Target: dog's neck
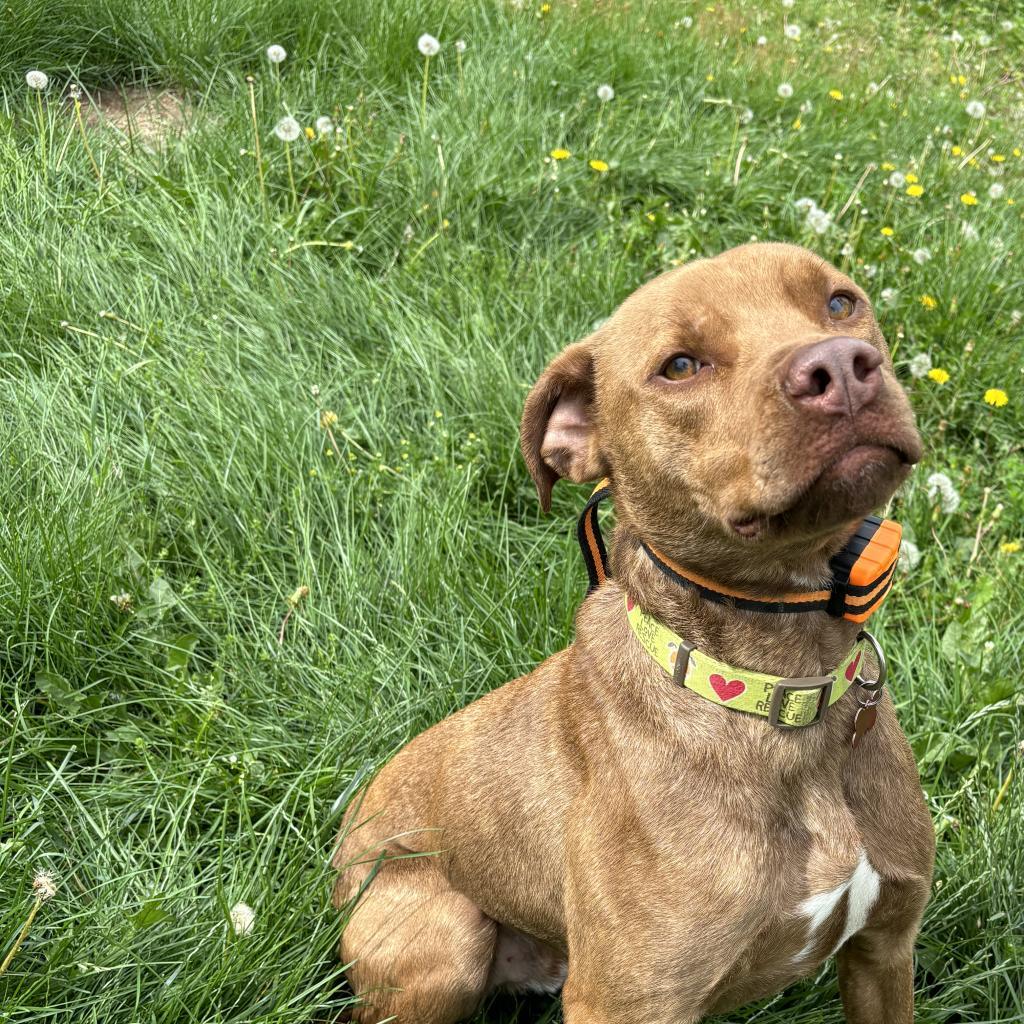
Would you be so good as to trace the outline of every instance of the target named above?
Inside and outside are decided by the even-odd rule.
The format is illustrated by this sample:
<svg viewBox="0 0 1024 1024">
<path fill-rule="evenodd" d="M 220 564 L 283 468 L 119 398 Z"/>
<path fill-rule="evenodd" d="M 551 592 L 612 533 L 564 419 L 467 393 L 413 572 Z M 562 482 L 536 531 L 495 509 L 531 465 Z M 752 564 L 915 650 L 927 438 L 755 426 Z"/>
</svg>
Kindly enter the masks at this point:
<svg viewBox="0 0 1024 1024">
<path fill-rule="evenodd" d="M 645 553 L 637 537 L 621 524 L 612 535 L 611 556 L 613 579 L 627 593 L 634 597 L 644 610 L 692 644 L 716 658 L 739 667 L 791 677 L 816 675 L 830 672 L 854 644 L 859 628 L 855 623 L 821 613 L 794 615 L 782 615 L 751 612 L 712 602 L 666 578 Z M 820 572 L 820 567 L 808 566 L 807 576 Z"/>
</svg>

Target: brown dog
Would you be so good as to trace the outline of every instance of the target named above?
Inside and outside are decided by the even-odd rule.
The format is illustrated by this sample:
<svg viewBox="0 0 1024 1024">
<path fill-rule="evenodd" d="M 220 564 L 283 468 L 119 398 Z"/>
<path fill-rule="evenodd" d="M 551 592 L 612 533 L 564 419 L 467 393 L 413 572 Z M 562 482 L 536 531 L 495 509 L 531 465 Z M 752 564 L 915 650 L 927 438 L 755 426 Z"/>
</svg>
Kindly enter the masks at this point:
<svg viewBox="0 0 1024 1024">
<path fill-rule="evenodd" d="M 893 375 L 889 353 L 865 294 L 840 271 L 796 246 L 756 243 L 665 274 L 636 291 L 592 336 L 567 348 L 548 367 L 526 399 L 521 445 L 545 509 L 555 480 L 611 480 L 617 516 L 609 579 L 581 604 L 573 646 L 418 736 L 390 761 L 348 813 L 336 858 L 335 904 L 355 906 L 339 947 L 366 1023 L 393 1017 L 401 1024 L 442 1024 L 465 1018 L 495 986 L 562 992 L 566 1024 L 689 1023 L 763 997 L 815 972 L 836 951 L 846 1019 L 857 1024 L 906 1024 L 913 1019 L 912 947 L 930 886 L 935 841 L 912 755 L 886 695 L 873 730 L 851 748 L 858 687 L 851 687 L 811 726 L 788 729 L 718 705 L 674 681 L 642 646 L 627 620 L 625 597 L 712 658 L 785 678 L 832 674 L 856 642 L 858 624 L 823 612 L 771 614 L 709 600 L 658 571 L 643 544 L 727 591 L 778 595 L 821 588 L 859 518 L 886 502 L 922 453 L 909 405 Z"/>
</svg>

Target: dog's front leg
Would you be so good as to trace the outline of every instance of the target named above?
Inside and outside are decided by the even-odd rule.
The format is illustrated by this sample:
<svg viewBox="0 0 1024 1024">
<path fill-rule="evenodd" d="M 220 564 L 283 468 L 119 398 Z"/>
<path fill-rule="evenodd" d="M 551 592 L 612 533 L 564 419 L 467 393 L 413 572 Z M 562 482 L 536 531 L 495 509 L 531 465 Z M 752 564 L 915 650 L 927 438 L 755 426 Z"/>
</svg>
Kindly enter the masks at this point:
<svg viewBox="0 0 1024 1024">
<path fill-rule="evenodd" d="M 890 930 L 868 929 L 852 937 L 840 950 L 837 957 L 839 985 L 847 1024 L 912 1024 L 914 1000 L 913 969 L 913 942 L 916 928 L 908 935 L 895 936 Z"/>
<path fill-rule="evenodd" d="M 569 973 L 562 992 L 564 1024 L 634 1024 L 641 1020 L 648 1024 L 694 1024 L 702 1018 L 699 1013 L 689 1012 L 673 998 L 667 1000 L 657 992 L 639 991 L 635 978 L 627 976 L 614 978 L 598 979 L 575 972 L 570 962 Z"/>
</svg>

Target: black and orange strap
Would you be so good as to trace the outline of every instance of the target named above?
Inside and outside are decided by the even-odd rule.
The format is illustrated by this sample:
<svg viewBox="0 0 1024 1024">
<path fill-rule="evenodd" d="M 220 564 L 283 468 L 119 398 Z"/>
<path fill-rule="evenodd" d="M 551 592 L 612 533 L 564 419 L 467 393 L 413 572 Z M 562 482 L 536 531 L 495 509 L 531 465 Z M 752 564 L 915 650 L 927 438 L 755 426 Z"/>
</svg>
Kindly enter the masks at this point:
<svg viewBox="0 0 1024 1024">
<path fill-rule="evenodd" d="M 812 592 L 790 593 L 772 597 L 748 594 L 724 587 L 683 567 L 642 540 L 640 545 L 656 567 L 678 585 L 694 590 L 707 600 L 751 611 L 786 614 L 821 611 L 833 616 L 862 624 L 880 606 L 892 585 L 899 554 L 901 527 L 894 521 L 869 515 L 863 519 L 849 543 L 831 559 L 832 581 L 830 588 Z M 588 595 L 610 576 L 607 554 L 598 522 L 598 505 L 612 493 L 609 479 L 604 479 L 597 486 L 587 502 L 579 519 L 577 533 L 589 577 Z"/>
</svg>

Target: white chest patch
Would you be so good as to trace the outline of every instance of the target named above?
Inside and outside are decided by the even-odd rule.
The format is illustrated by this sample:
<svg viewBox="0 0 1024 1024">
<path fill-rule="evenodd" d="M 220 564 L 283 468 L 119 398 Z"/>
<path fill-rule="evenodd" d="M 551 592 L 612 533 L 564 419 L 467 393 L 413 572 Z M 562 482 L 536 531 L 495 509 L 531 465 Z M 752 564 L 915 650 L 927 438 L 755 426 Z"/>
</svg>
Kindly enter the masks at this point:
<svg viewBox="0 0 1024 1024">
<path fill-rule="evenodd" d="M 794 958 L 794 963 L 802 960 L 813 952 L 817 944 L 817 932 L 829 919 L 844 894 L 848 894 L 845 925 L 840 938 L 828 956 L 833 956 L 845 942 L 865 926 L 872 907 L 878 899 L 881 879 L 867 858 L 866 851 L 862 848 L 859 854 L 858 862 L 850 878 L 832 890 L 812 895 L 799 904 L 797 912 L 808 917 L 809 933 L 805 946 Z"/>
</svg>

